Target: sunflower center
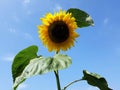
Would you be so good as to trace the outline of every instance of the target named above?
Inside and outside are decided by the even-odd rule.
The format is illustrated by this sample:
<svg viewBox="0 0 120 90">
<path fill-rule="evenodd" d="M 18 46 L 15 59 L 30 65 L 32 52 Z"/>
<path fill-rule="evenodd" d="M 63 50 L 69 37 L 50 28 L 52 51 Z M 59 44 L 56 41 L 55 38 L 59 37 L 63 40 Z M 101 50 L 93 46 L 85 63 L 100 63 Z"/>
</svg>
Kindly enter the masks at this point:
<svg viewBox="0 0 120 90">
<path fill-rule="evenodd" d="M 69 35 L 69 29 L 67 25 L 62 21 L 57 21 L 53 22 L 49 27 L 49 31 L 48 29 L 50 39 L 54 42 L 56 43 L 60 43 L 63 42 L 68 39 Z"/>
</svg>

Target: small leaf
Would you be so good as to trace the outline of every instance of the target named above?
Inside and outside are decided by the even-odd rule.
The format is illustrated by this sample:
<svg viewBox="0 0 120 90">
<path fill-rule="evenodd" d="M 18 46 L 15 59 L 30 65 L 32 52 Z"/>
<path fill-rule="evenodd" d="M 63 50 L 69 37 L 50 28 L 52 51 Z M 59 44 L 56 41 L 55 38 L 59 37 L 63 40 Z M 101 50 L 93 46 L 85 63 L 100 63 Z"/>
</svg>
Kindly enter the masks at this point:
<svg viewBox="0 0 120 90">
<path fill-rule="evenodd" d="M 86 80 L 87 80 L 88 84 L 90 84 L 90 85 L 98 87 L 100 90 L 113 90 L 109 88 L 106 80 L 104 80 L 106 79 L 97 74 L 88 72 L 89 71 L 83 70 L 84 77 L 81 79 Z"/>
<path fill-rule="evenodd" d="M 71 15 L 74 17 L 75 17 L 78 27 L 83 28 L 81 27 L 93 26 L 94 24 L 94 23 L 90 15 L 86 13 L 86 12 L 76 8 L 70 8 L 70 9 L 66 11 L 73 14 Z"/>
<path fill-rule="evenodd" d="M 31 59 L 32 59 L 36 57 L 37 57 L 37 55 L 38 47 L 34 45 L 32 46 L 31 46 L 21 51 L 16 55 L 12 64 L 12 71 L 13 81 L 15 81 L 16 77 L 20 76 L 26 66 L 26 64 L 27 66 Z"/>
<path fill-rule="evenodd" d="M 15 82 L 13 86 L 14 90 L 16 90 L 16 89 L 20 83 L 21 83 L 27 79 L 27 78 L 37 75 L 47 73 L 55 70 L 59 70 L 64 69 L 68 67 L 69 67 L 72 62 L 71 63 L 71 58 L 66 55 L 58 54 L 57 54 L 52 58 L 53 57 L 48 57 L 46 58 L 42 57 L 36 58 L 31 60 L 30 62 L 25 68 L 20 76 L 16 78 Z"/>
</svg>

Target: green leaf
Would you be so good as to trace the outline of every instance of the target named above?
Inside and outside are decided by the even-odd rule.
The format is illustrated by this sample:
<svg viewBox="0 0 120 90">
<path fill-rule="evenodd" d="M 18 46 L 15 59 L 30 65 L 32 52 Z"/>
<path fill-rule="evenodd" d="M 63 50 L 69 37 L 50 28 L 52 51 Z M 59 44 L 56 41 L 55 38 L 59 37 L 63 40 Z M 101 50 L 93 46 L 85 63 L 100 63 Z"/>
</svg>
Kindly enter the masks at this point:
<svg viewBox="0 0 120 90">
<path fill-rule="evenodd" d="M 59 70 L 64 69 L 70 66 L 72 62 L 70 57 L 66 56 L 68 55 L 61 54 L 57 54 L 54 56 L 54 60 L 53 65 L 54 70 Z"/>
<path fill-rule="evenodd" d="M 37 56 L 38 47 L 34 45 L 29 47 L 28 47 L 25 49 L 21 51 L 16 55 L 12 64 L 12 69 L 13 83 L 15 81 L 16 77 L 20 76 L 26 66 L 27 64 L 28 66 L 28 62 L 29 63 L 31 59 L 38 57 Z"/>
<path fill-rule="evenodd" d="M 31 60 L 29 64 L 27 65 L 22 73 L 19 77 L 17 77 L 13 86 L 14 90 L 16 90 L 16 89 L 20 83 L 21 83 L 27 79 L 27 78 L 37 75 L 47 73 L 55 70 L 59 70 L 64 69 L 70 66 L 71 62 L 71 58 L 66 55 L 58 54 L 57 54 L 52 58 L 53 57 L 48 57 L 46 58 L 42 57 L 36 58 Z"/>
<path fill-rule="evenodd" d="M 113 90 L 109 88 L 106 80 L 104 79 L 106 78 L 104 78 L 99 75 L 95 73 L 91 73 L 85 70 L 83 70 L 84 77 L 81 79 L 86 80 L 87 80 L 88 84 L 90 84 L 90 85 L 98 87 L 100 90 Z"/>
<path fill-rule="evenodd" d="M 75 17 L 78 27 L 83 28 L 81 27 L 93 26 L 94 24 L 94 23 L 90 15 L 86 13 L 86 12 L 76 8 L 70 8 L 70 9 L 66 11 L 73 14 L 71 15 L 74 17 Z"/>
</svg>

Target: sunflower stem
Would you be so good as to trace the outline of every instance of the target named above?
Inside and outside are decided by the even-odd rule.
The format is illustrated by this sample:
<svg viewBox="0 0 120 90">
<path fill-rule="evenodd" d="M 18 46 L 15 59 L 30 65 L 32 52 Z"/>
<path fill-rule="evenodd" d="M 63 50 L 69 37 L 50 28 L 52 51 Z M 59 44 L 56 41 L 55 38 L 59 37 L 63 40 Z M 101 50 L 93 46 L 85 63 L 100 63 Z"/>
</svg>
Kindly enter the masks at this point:
<svg viewBox="0 0 120 90">
<path fill-rule="evenodd" d="M 60 83 L 58 70 L 56 71 L 54 71 L 54 72 L 56 79 L 57 86 L 58 90 L 62 90 L 61 89 Z"/>
<path fill-rule="evenodd" d="M 60 51 L 56 51 L 55 54 L 58 54 L 59 52 Z"/>
</svg>

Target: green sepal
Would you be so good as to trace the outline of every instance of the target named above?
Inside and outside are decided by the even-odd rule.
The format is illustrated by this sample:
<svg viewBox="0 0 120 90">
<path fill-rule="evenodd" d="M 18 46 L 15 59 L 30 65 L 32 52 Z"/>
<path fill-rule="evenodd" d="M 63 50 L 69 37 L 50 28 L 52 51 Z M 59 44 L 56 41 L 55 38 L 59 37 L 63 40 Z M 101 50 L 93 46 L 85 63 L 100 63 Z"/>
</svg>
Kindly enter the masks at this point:
<svg viewBox="0 0 120 90">
<path fill-rule="evenodd" d="M 76 8 L 71 8 L 68 10 L 66 11 L 73 14 L 72 15 L 75 19 L 76 23 L 77 21 L 77 26 L 81 28 L 84 27 L 93 26 L 94 24 L 94 22 L 89 14 L 84 11 L 81 10 Z"/>
<path fill-rule="evenodd" d="M 99 75 L 95 73 L 91 73 L 85 70 L 83 70 L 83 73 L 84 75 L 82 79 L 87 81 L 88 84 L 94 86 L 98 87 L 100 90 L 113 90 L 109 88 L 106 80 L 104 79 L 106 78 L 104 78 Z"/>
<path fill-rule="evenodd" d="M 19 85 L 20 84 L 26 80 L 27 78 L 37 75 L 41 75 L 45 73 L 47 73 L 53 71 L 64 69 L 70 66 L 72 62 L 71 59 L 71 58 L 66 55 L 61 54 L 57 54 L 53 57 L 46 57 L 48 58 L 44 57 L 41 57 L 35 58 L 29 61 L 31 62 L 26 66 L 21 75 L 17 77 L 14 83 L 13 88 L 15 90 L 16 90 L 16 89 Z"/>
<path fill-rule="evenodd" d="M 37 56 L 38 47 L 34 45 L 33 45 L 31 46 L 30 46 L 19 52 L 15 57 L 12 64 L 12 71 L 13 83 L 15 81 L 16 77 L 20 76 L 24 69 L 29 63 L 31 59 L 38 57 Z"/>
</svg>

